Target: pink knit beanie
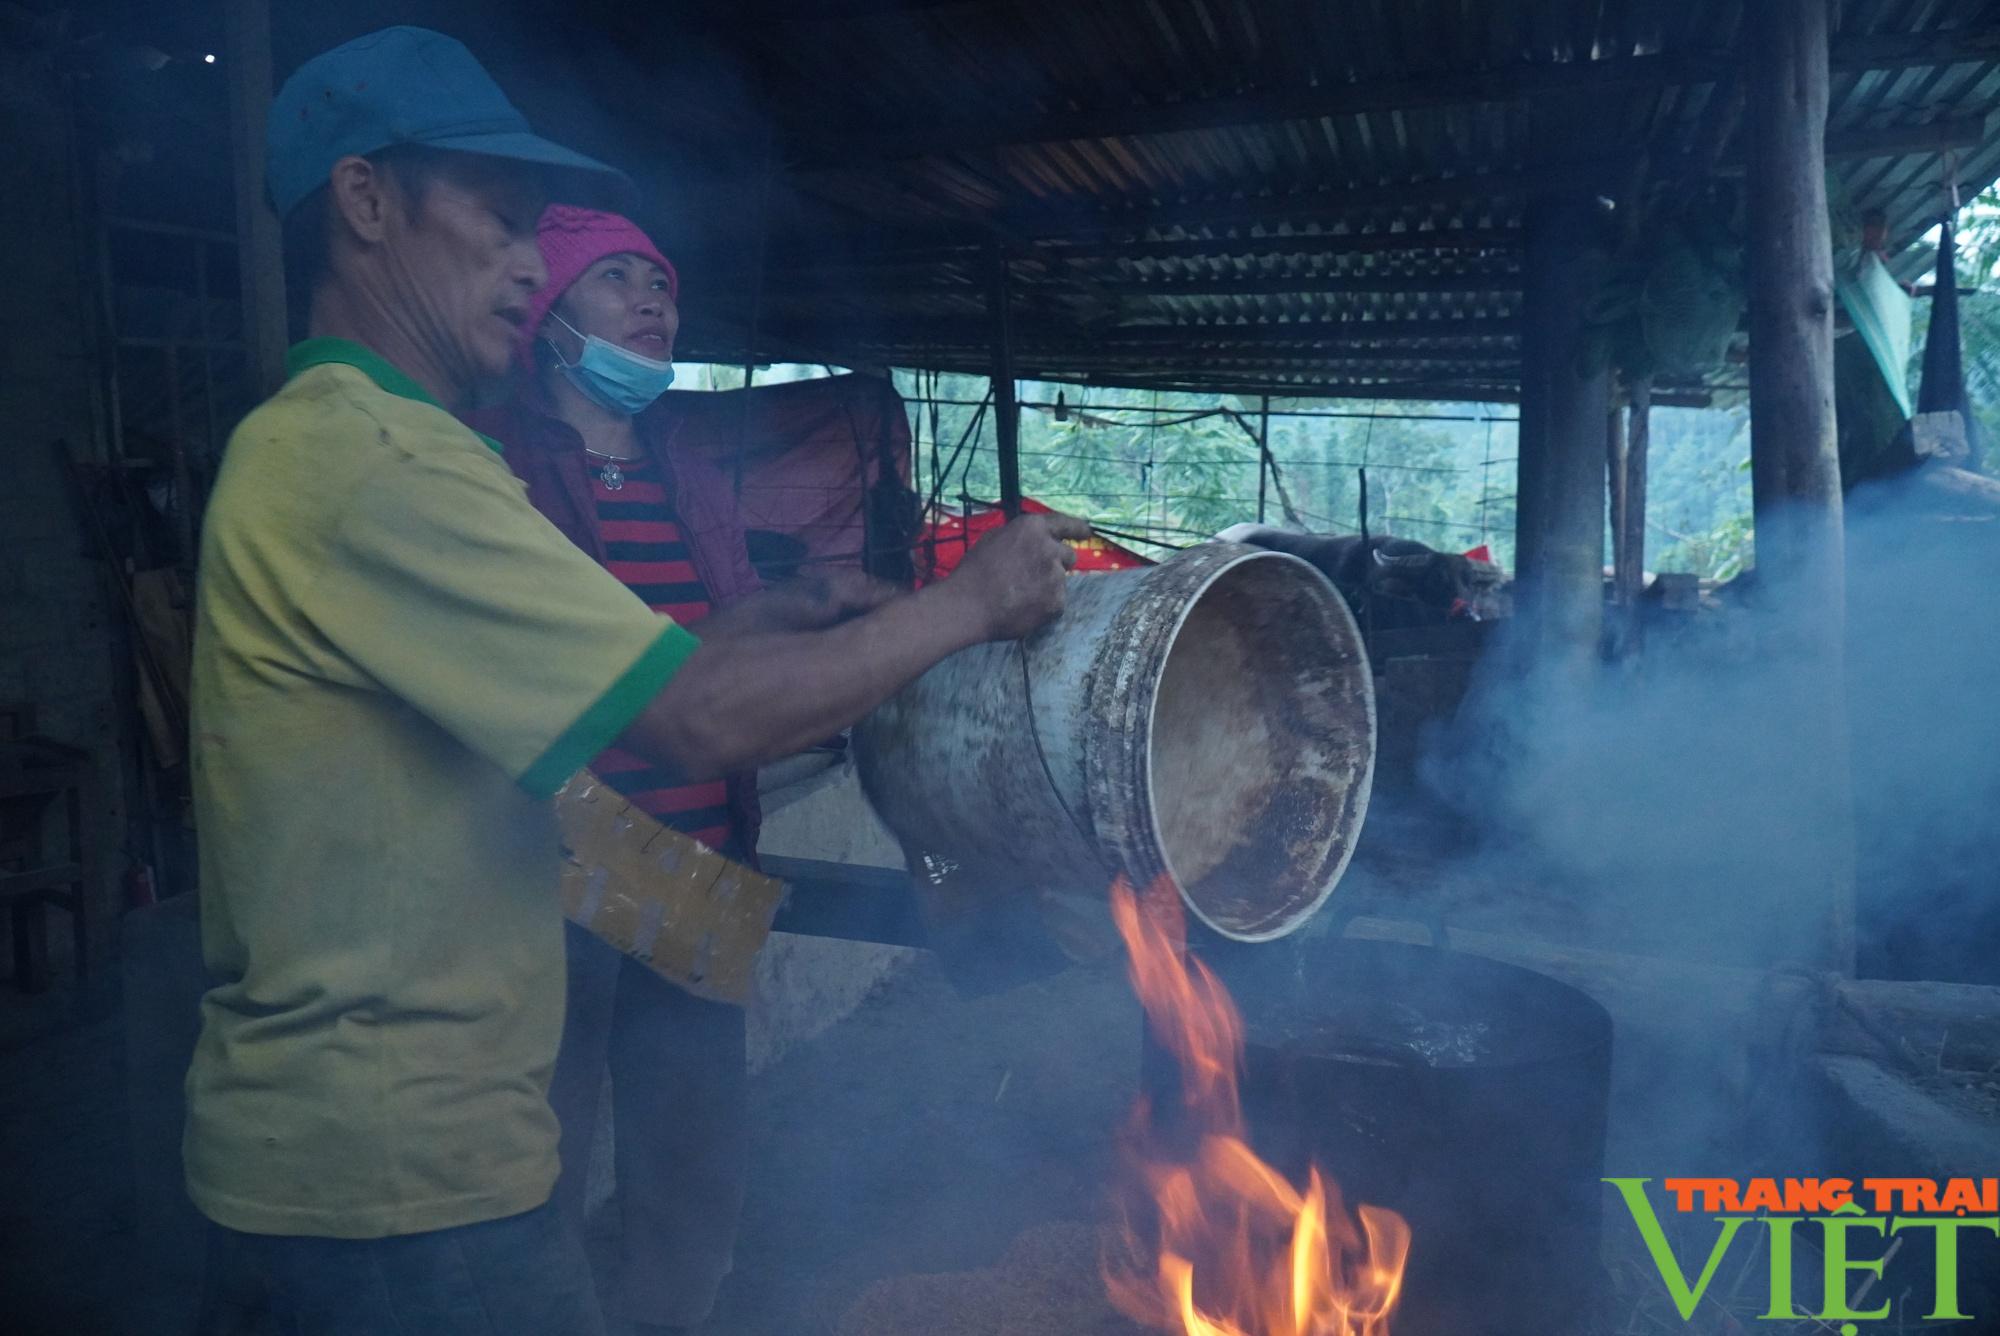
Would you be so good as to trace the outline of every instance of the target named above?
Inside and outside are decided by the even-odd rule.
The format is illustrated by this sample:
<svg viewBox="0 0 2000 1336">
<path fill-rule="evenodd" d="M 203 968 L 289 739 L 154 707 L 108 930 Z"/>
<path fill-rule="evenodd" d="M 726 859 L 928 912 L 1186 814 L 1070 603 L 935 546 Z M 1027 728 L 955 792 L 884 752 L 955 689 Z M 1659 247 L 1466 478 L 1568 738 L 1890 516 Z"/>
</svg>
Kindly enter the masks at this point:
<svg viewBox="0 0 2000 1336">
<path fill-rule="evenodd" d="M 678 278 L 676 270 L 638 226 L 620 215 L 561 204 L 548 205 L 537 226 L 538 245 L 548 271 L 548 282 L 529 299 L 529 316 L 523 327 L 522 352 L 525 357 L 550 309 L 590 266 L 606 256 L 621 253 L 634 253 L 658 265 L 666 273 L 669 296 L 678 302 Z"/>
</svg>

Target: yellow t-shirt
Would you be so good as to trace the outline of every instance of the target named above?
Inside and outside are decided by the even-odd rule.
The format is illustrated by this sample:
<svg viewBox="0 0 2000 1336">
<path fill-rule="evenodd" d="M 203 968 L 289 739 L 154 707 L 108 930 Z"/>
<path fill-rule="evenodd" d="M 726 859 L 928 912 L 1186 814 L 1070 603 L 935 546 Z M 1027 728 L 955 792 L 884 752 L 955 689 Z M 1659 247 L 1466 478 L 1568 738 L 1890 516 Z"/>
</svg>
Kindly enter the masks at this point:
<svg viewBox="0 0 2000 1336">
<path fill-rule="evenodd" d="M 556 1175 L 558 1129 L 545 1097 L 562 1023 L 564 984 L 558 845 L 550 795 L 629 724 L 699 642 L 685 629 L 655 614 L 537 513 L 493 446 L 464 426 L 385 360 L 354 343 L 317 339 L 292 350 L 293 379 L 233 433 L 204 523 L 193 669 L 193 767 L 205 958 L 222 983 L 204 997 L 202 1033 L 187 1082 L 186 1176 L 193 1201 L 213 1220 L 243 1232 L 365 1238 L 438 1229 L 516 1214 L 546 1201 Z"/>
</svg>

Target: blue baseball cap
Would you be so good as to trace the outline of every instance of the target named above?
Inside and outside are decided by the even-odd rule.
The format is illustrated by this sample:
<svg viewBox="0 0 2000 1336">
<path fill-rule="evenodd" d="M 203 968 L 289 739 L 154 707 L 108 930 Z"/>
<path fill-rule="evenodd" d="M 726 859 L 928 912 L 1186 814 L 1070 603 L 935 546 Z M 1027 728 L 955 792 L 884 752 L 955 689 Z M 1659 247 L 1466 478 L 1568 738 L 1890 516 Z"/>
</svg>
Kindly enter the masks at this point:
<svg viewBox="0 0 2000 1336">
<path fill-rule="evenodd" d="M 345 156 L 370 154 L 397 145 L 415 145 L 513 160 L 554 171 L 566 201 L 629 209 L 636 193 L 629 178 L 610 167 L 533 134 L 524 118 L 464 44 L 443 34 L 414 26 L 395 26 L 365 35 L 310 59 L 287 79 L 274 100 L 267 124 L 267 190 L 281 219 L 327 181 L 333 164 Z"/>
</svg>

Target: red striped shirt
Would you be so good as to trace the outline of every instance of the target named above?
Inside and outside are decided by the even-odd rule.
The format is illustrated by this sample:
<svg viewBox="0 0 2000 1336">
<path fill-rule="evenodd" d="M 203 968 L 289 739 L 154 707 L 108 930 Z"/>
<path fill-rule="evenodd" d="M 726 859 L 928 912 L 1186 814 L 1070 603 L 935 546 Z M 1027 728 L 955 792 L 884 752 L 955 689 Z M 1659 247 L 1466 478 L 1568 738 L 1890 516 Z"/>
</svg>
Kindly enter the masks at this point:
<svg viewBox="0 0 2000 1336">
<path fill-rule="evenodd" d="M 589 460 L 598 529 L 606 548 L 606 568 L 653 609 L 684 625 L 694 625 L 711 612 L 712 604 L 676 520 L 659 471 L 649 458 L 618 462 L 623 481 L 615 490 L 603 480 L 605 461 L 592 455 Z M 662 824 L 692 836 L 710 847 L 740 857 L 724 780 L 689 783 L 675 767 L 658 765 L 614 746 L 599 755 L 592 767 L 604 781 Z"/>
</svg>

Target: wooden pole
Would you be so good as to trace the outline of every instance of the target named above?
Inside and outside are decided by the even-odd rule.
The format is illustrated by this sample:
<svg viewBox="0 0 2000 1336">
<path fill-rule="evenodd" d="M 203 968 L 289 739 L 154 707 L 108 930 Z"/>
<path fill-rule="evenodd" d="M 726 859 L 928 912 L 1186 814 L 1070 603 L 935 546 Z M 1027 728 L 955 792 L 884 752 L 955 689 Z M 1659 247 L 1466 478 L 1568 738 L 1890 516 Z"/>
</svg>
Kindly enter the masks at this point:
<svg viewBox="0 0 2000 1336">
<path fill-rule="evenodd" d="M 1800 850 L 1799 923 L 1802 949 L 1838 969 L 1852 971 L 1855 951 L 1854 850 L 1842 665 L 1844 630 L 1844 537 L 1834 414 L 1832 261 L 1824 165 L 1829 76 L 1829 0 L 1765 0 L 1745 8 L 1755 78 L 1747 81 L 1750 366 L 1749 371 L 1757 578 L 1770 612 L 1773 663 L 1783 664 L 1793 677 L 1772 726 L 1797 758 L 1796 790 L 1771 796 L 1821 837 Z"/>
<path fill-rule="evenodd" d="M 1019 411 L 1015 387 L 1011 313 L 1011 263 L 1000 243 L 992 242 L 988 248 L 990 277 L 989 302 L 993 341 L 992 382 L 994 397 L 1000 490 L 1002 509 L 1009 519 L 1021 513 L 1021 490 L 1019 472 Z"/>
<path fill-rule="evenodd" d="M 1271 469 L 1271 459 L 1269 443 L 1270 409 L 1270 395 L 1262 395 L 1260 403 L 1258 498 L 1257 520 L 1261 525 L 1266 519 L 1267 487 Z"/>
<path fill-rule="evenodd" d="M 244 340 L 253 384 L 259 395 L 272 393 L 284 382 L 288 329 L 280 225 L 265 196 L 265 125 L 274 87 L 270 41 L 269 0 L 228 0 L 225 11 L 225 56 L 228 61 L 231 147 Z"/>
<path fill-rule="evenodd" d="M 1584 194 L 1540 197 L 1529 208 L 1524 276 L 1522 375 L 1517 496 L 1517 566 L 1527 630 L 1539 656 L 1587 658 L 1596 654 L 1602 633 L 1606 469 L 1604 431 L 1609 412 L 1608 372 L 1587 370 L 1582 353 L 1582 315 L 1595 292 L 1605 260 L 1592 198 Z"/>
<path fill-rule="evenodd" d="M 1614 403 L 1607 416 L 1606 433 L 1606 461 L 1614 585 L 1622 599 L 1624 592 L 1624 575 L 1629 562 L 1627 554 L 1627 485 L 1626 466 L 1628 450 L 1623 406 Z"/>
<path fill-rule="evenodd" d="M 1615 604 L 1611 657 L 1621 660 L 1636 657 L 1643 648 L 1643 623 L 1640 606 L 1644 594 L 1646 510 L 1651 391 L 1650 377 L 1635 377 L 1625 391 L 1629 407 L 1614 408 L 1611 415 L 1614 444 L 1612 461 L 1612 523 Z"/>
</svg>

